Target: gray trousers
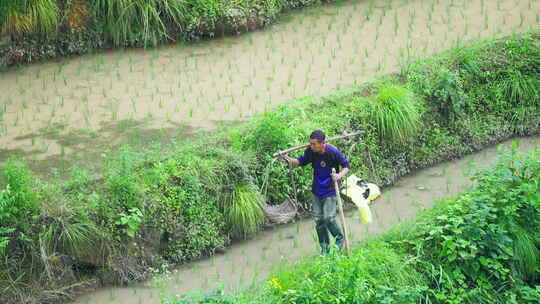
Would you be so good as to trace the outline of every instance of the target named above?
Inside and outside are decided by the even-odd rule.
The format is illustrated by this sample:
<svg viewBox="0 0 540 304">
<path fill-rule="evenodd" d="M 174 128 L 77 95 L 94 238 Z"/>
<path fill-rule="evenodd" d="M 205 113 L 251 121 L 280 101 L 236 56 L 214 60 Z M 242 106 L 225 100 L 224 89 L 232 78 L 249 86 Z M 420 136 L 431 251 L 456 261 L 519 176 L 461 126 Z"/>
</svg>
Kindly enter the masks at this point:
<svg viewBox="0 0 540 304">
<path fill-rule="evenodd" d="M 337 200 L 335 196 L 325 198 L 312 194 L 312 204 L 315 218 L 316 230 L 321 248 L 323 253 L 328 252 L 330 240 L 329 237 L 329 231 L 336 240 L 336 245 L 341 249 L 343 246 L 344 240 L 344 236 L 336 221 Z"/>
</svg>

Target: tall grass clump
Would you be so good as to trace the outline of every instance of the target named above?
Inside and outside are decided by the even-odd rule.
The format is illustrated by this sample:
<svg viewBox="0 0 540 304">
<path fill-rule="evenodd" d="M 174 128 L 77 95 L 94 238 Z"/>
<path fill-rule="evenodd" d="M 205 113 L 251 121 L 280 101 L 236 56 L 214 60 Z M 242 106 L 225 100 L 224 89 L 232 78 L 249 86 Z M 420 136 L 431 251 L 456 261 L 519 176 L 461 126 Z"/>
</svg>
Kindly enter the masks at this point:
<svg viewBox="0 0 540 304">
<path fill-rule="evenodd" d="M 6 223 L 11 215 L 8 209 L 8 202 L 9 204 L 8 198 L 9 192 L 3 189 L 0 193 L 0 223 Z M 0 256 L 4 254 L 9 243 L 10 239 L 9 234 L 13 232 L 15 229 L 4 224 L 0 226 Z"/>
<path fill-rule="evenodd" d="M 516 276 L 527 282 L 538 282 L 540 271 L 540 240 L 537 235 L 532 234 L 524 227 L 517 225 L 512 228 L 512 233 L 514 236 L 512 250 L 513 250 L 515 262 L 513 266 L 513 270 Z"/>
<path fill-rule="evenodd" d="M 42 273 L 36 272 L 35 277 L 47 280 L 47 287 L 52 288 L 61 286 L 67 282 L 74 283 L 78 280 L 72 268 L 74 263 L 86 264 L 90 261 L 98 261 L 103 255 L 103 244 L 107 238 L 105 231 L 97 226 L 95 222 L 91 217 L 90 206 L 61 190 L 60 184 L 49 184 L 41 186 L 40 193 L 40 209 L 38 223 L 42 223 L 37 239 L 39 255 Z"/>
<path fill-rule="evenodd" d="M 125 150 L 109 160 L 106 161 L 105 174 L 105 178 L 107 185 L 107 189 L 110 196 L 110 200 L 111 205 L 115 205 L 120 207 L 120 210 L 127 210 L 140 205 L 141 188 L 137 180 L 138 175 L 135 169 L 138 154 Z"/>
<path fill-rule="evenodd" d="M 518 106 L 528 104 L 535 104 L 539 99 L 539 86 L 540 88 L 539 80 L 532 77 L 517 70 L 509 70 L 506 76 L 501 80 L 500 85 L 502 96 L 500 97 L 506 98 L 506 100 L 512 103 L 512 105 Z"/>
<path fill-rule="evenodd" d="M 55 0 L 7 0 L 0 2 L 0 25 L 1 29 L 0 33 L 5 34 L 12 34 L 16 35 L 29 34 L 37 34 L 45 36 L 55 30 L 60 21 L 60 10 Z"/>
<path fill-rule="evenodd" d="M 256 186 L 250 183 L 246 183 L 235 187 L 227 196 L 224 206 L 224 211 L 225 219 L 232 232 L 235 237 L 246 237 L 258 231 L 265 219 L 265 216 L 262 209 L 262 203 L 264 203 L 264 199 Z"/>
<path fill-rule="evenodd" d="M 84 256 L 91 247 L 100 237 L 100 232 L 96 225 L 90 218 L 86 207 L 78 201 L 69 199 L 66 195 L 62 195 L 62 191 L 57 187 L 49 185 L 47 190 L 42 191 L 40 209 L 40 217 L 44 219 L 48 223 L 40 235 L 40 239 L 47 253 L 62 254 L 66 254 L 77 257 Z"/>
<path fill-rule="evenodd" d="M 4 163 L 2 175 L 3 184 L 0 190 L 0 256 L 5 266 L 0 269 L 0 283 L 3 287 L 0 297 L 0 301 L 10 297 L 21 299 L 25 295 L 24 287 L 35 274 L 35 269 L 40 269 L 37 256 L 33 250 L 36 246 L 36 228 L 34 224 L 36 219 L 39 215 L 38 207 L 38 197 L 36 189 L 36 182 L 25 163 L 19 159 L 11 158 Z"/>
<path fill-rule="evenodd" d="M 96 19 L 100 22 L 108 38 L 112 39 L 113 43 L 118 46 L 123 45 L 139 44 L 146 45 L 155 45 L 169 37 L 169 31 L 168 27 L 172 25 L 180 32 L 183 27 L 183 21 L 187 15 L 187 5 L 185 1 L 179 0 L 93 0 L 92 5 L 93 13 Z"/>
<path fill-rule="evenodd" d="M 501 79 L 499 84 L 500 94 L 500 98 L 515 106 L 516 110 L 511 117 L 514 122 L 521 123 L 532 114 L 534 115 L 534 106 L 539 104 L 540 98 L 540 80 L 536 78 L 523 73 L 521 71 L 513 69 L 508 71 L 506 76 Z"/>
<path fill-rule="evenodd" d="M 421 118 L 423 109 L 421 103 L 410 90 L 401 86 L 393 84 L 384 84 L 379 88 L 379 92 L 374 98 L 370 100 L 370 113 L 374 124 L 382 138 L 393 140 L 403 143 L 412 137 L 416 135 L 421 126 L 420 118 Z"/>
</svg>

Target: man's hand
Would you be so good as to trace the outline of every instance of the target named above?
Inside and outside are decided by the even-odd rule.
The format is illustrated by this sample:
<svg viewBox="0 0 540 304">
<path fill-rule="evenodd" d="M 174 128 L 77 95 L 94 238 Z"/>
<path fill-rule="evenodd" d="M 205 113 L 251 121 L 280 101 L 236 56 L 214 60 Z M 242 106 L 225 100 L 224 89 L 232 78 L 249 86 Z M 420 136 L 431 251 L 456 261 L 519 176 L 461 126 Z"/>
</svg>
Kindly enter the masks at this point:
<svg viewBox="0 0 540 304">
<path fill-rule="evenodd" d="M 284 154 L 280 154 L 278 157 L 278 159 L 282 162 L 290 162 L 289 158 L 288 156 Z"/>
<path fill-rule="evenodd" d="M 288 156 L 284 154 L 278 156 L 280 160 L 280 161 L 290 163 L 288 164 L 294 165 L 298 165 L 298 161 L 295 159 Z"/>
<path fill-rule="evenodd" d="M 337 182 L 340 178 L 340 175 L 336 173 L 336 172 L 335 168 L 332 168 L 331 175 L 333 182 Z"/>
<path fill-rule="evenodd" d="M 336 172 L 335 168 L 332 168 L 332 171 L 331 176 L 333 181 L 336 182 L 338 181 L 344 176 L 348 173 L 349 169 L 347 168 L 343 168 L 343 169 L 339 174 L 337 173 Z"/>
</svg>

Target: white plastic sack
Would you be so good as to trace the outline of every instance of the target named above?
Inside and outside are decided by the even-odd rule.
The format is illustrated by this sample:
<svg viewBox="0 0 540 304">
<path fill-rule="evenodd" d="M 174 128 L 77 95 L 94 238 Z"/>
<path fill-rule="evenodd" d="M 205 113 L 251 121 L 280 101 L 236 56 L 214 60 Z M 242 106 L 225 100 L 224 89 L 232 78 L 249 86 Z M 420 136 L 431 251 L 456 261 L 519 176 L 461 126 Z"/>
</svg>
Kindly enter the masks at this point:
<svg viewBox="0 0 540 304">
<path fill-rule="evenodd" d="M 359 215 L 363 222 L 368 223 L 372 222 L 372 215 L 369 207 L 369 203 L 381 195 L 380 189 L 376 184 L 368 183 L 354 175 L 351 175 L 347 178 L 346 183 L 345 194 L 350 197 L 353 202 L 357 207 L 359 211 Z"/>
</svg>

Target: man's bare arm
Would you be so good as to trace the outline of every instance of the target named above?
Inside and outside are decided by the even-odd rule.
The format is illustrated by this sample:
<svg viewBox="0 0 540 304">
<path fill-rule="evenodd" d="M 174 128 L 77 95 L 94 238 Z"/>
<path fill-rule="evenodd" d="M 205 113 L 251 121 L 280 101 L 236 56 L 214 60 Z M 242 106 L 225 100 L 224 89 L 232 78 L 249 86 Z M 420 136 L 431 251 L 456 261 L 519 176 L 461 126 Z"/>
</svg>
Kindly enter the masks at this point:
<svg viewBox="0 0 540 304">
<path fill-rule="evenodd" d="M 286 155 L 283 155 L 282 159 L 283 159 L 289 163 L 290 164 L 294 166 L 299 166 L 300 164 L 299 160 L 295 158 L 292 158 Z"/>
</svg>

